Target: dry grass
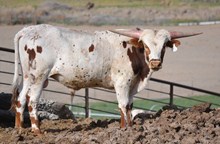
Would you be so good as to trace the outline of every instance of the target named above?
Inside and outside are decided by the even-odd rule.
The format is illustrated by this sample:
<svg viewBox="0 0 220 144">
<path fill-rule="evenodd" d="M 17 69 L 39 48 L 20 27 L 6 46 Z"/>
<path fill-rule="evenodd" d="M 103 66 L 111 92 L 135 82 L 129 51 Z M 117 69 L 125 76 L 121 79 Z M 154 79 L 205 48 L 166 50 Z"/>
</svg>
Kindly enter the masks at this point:
<svg viewBox="0 0 220 144">
<path fill-rule="evenodd" d="M 182 0 L 119 0 L 59 0 L 45 0 L 47 1 L 39 0 L 21 0 L 17 1 L 13 0 L 0 0 L 0 24 L 9 24 L 13 25 L 18 24 L 30 24 L 49 23 L 49 22 L 65 24 L 78 25 L 84 24 L 89 25 L 138 25 L 175 25 L 181 22 L 208 21 L 220 19 L 219 15 L 216 14 L 220 12 L 220 0 L 208 0 L 211 1 L 217 1 L 215 5 L 219 7 L 208 7 L 214 4 L 213 2 L 203 2 L 207 0 L 203 0 Z M 91 10 L 88 5 L 89 2 L 95 5 Z"/>
<path fill-rule="evenodd" d="M 57 2 L 69 5 L 69 6 L 78 7 L 83 7 L 87 6 L 85 5 L 90 2 L 95 4 L 96 8 L 105 7 L 166 7 L 171 8 L 169 7 L 183 6 L 188 5 L 186 6 L 198 7 L 202 7 L 219 6 L 220 4 L 220 0 L 213 0 L 209 1 L 201 0 L 193 1 L 195 0 L 45 0 L 21 0 L 17 1 L 13 0 L 0 0 L 0 7 L 10 8 L 23 7 L 30 6 L 34 7 L 38 7 L 40 5 L 45 2 Z"/>
</svg>

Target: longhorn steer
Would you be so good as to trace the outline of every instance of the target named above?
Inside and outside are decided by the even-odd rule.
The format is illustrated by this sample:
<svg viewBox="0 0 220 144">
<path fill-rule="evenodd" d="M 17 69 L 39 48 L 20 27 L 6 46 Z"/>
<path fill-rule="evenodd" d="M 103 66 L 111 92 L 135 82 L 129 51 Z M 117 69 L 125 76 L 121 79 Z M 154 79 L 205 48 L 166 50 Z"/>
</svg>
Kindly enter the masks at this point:
<svg viewBox="0 0 220 144">
<path fill-rule="evenodd" d="M 121 127 L 125 127 L 126 124 L 131 125 L 131 112 L 133 100 L 133 95 L 142 90 L 146 85 L 148 80 L 153 72 L 159 70 L 162 65 L 166 47 L 176 48 L 181 42 L 173 39 L 188 36 L 192 36 L 197 34 L 189 34 L 185 35 L 181 33 L 173 32 L 169 32 L 165 30 L 152 30 L 148 29 L 142 30 L 138 29 L 134 30 L 120 30 L 95 32 L 94 34 L 91 34 L 43 24 L 44 25 L 31 26 L 24 28 L 16 34 L 14 39 L 15 47 L 15 73 L 13 83 L 13 89 L 12 108 L 15 108 L 16 112 L 16 118 L 15 127 L 19 128 L 23 126 L 23 113 L 26 102 L 27 102 L 31 121 L 32 131 L 36 133 L 40 133 L 39 122 L 37 116 L 37 111 L 36 107 L 43 88 L 47 85 L 49 76 L 71 89 L 76 90 L 87 87 L 103 87 L 109 89 L 115 89 L 119 107 L 121 111 Z M 22 71 L 22 84 L 18 87 L 18 61 L 20 60 Z M 17 91 L 19 88 L 19 95 Z"/>
</svg>

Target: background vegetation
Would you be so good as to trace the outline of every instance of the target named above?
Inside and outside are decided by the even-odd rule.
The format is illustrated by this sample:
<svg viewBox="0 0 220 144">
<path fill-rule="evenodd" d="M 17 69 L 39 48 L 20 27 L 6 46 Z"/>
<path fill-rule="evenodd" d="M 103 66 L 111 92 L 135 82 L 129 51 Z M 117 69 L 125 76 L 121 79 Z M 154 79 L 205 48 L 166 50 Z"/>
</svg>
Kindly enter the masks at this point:
<svg viewBox="0 0 220 144">
<path fill-rule="evenodd" d="M 171 6 L 181 6 L 185 5 L 192 6 L 196 7 L 201 6 L 207 7 L 212 6 L 219 6 L 220 4 L 220 0 L 0 0 L 0 7 L 6 7 L 11 8 L 22 7 L 31 6 L 35 7 L 40 5 L 46 1 L 63 3 L 74 7 L 83 7 L 88 3 L 94 3 L 96 6 L 96 8 L 103 7 L 152 7 Z"/>
<path fill-rule="evenodd" d="M 220 20 L 220 0 L 44 0 L 17 0 L 19 1 L 11 0 L 0 0 L 0 24 L 7 24 L 11 25 L 20 24 L 31 24 L 50 23 L 54 23 L 76 25 L 98 25 L 96 26 L 105 25 L 177 25 L 183 22 L 192 22 L 197 23 L 201 21 L 215 21 Z"/>
</svg>

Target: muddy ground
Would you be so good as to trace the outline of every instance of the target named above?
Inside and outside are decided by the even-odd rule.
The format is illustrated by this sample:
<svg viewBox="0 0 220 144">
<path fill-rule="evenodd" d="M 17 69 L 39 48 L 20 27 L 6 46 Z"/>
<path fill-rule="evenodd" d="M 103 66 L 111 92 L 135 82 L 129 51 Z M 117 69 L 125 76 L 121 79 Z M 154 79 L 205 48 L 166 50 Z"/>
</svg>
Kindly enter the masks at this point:
<svg viewBox="0 0 220 144">
<path fill-rule="evenodd" d="M 42 120 L 41 123 L 42 135 L 34 135 L 31 131 L 29 124 L 26 123 L 26 127 L 20 131 L 14 128 L 13 127 L 13 123 L 0 123 L 0 143 L 70 143 L 104 143 L 108 144 L 113 143 L 138 143 L 181 143 L 185 144 L 198 143 L 209 143 L 216 144 L 220 142 L 220 109 L 210 109 L 210 104 L 201 104 L 192 108 L 184 110 L 165 109 L 154 114 L 150 115 L 139 115 L 139 117 L 135 118 L 134 123 L 132 127 L 124 128 L 123 129 L 119 128 L 119 120 L 115 119 L 98 120 L 87 118 L 89 119 L 79 119 L 75 120 L 67 119 L 57 120 L 53 121 L 49 120 Z"/>
</svg>

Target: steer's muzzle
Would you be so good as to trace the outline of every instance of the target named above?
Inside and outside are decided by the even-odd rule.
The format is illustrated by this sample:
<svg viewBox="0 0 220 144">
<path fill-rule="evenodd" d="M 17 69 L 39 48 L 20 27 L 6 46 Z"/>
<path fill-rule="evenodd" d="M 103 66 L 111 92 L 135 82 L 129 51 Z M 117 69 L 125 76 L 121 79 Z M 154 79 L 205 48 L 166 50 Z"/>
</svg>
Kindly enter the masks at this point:
<svg viewBox="0 0 220 144">
<path fill-rule="evenodd" d="M 160 59 L 152 59 L 151 61 L 150 59 L 149 65 L 150 69 L 154 70 L 155 71 L 156 71 L 162 68 L 162 64 Z"/>
</svg>

